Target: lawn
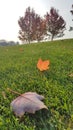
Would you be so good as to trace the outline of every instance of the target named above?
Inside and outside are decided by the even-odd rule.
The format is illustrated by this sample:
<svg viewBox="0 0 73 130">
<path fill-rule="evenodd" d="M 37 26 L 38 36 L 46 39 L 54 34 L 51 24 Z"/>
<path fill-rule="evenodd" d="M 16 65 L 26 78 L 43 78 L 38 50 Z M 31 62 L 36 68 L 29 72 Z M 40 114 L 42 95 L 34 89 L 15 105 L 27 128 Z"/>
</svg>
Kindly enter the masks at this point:
<svg viewBox="0 0 73 130">
<path fill-rule="evenodd" d="M 0 47 L 0 129 L 3 130 L 73 130 L 73 39 L 67 39 L 69 40 L 64 40 L 49 42 L 21 45 L 12 46 Z M 22 120 L 14 115 L 10 107 L 10 105 L 11 101 L 17 97 L 19 95 L 9 92 L 8 88 L 12 89 L 12 90 L 20 93 L 24 93 L 29 91 L 33 92 L 37 92 L 37 93 L 42 95 L 45 97 L 44 101 L 43 101 L 48 108 L 48 110 L 43 109 L 38 111 L 34 114 L 31 114 L 27 113 L 23 116 Z M 50 68 L 44 72 L 40 72 L 37 68 L 36 66 L 39 58 L 43 60 L 50 60 Z"/>
</svg>

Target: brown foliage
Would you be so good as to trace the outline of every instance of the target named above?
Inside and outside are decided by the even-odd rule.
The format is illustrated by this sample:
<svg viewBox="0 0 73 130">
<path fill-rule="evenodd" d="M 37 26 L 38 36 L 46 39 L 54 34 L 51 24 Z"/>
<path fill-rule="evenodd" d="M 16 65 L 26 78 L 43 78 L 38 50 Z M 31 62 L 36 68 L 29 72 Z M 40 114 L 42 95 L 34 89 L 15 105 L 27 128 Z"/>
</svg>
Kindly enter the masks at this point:
<svg viewBox="0 0 73 130">
<path fill-rule="evenodd" d="M 52 39 L 51 37 L 52 41 L 54 37 L 60 35 L 58 36 L 62 36 L 65 29 L 66 24 L 63 18 L 59 15 L 57 10 L 53 8 L 51 8 L 50 11 L 50 13 L 47 13 L 45 17 L 46 19 L 46 23 L 47 31 L 51 33 Z"/>
<path fill-rule="evenodd" d="M 46 27 L 44 23 L 44 20 L 37 14 L 35 12 L 32 8 L 31 10 L 29 6 L 26 10 L 26 11 L 23 17 L 19 17 L 21 18 L 18 20 L 19 27 L 20 25 L 19 35 L 19 39 L 23 41 L 25 41 L 23 40 L 29 41 L 30 44 L 30 41 L 36 40 L 39 41 L 43 39 L 45 31 L 45 27 Z"/>
</svg>

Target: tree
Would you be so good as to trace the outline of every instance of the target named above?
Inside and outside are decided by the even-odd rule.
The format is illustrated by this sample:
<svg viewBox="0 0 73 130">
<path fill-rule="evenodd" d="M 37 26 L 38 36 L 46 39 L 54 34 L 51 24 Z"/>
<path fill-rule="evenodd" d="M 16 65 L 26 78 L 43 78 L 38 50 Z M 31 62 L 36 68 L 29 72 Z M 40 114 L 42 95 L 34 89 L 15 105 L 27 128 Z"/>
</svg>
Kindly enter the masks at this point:
<svg viewBox="0 0 73 130">
<path fill-rule="evenodd" d="M 19 20 L 18 21 L 19 27 L 20 25 L 19 35 L 19 39 L 22 41 L 26 40 L 27 41 L 30 43 L 30 41 L 37 40 L 38 41 L 42 40 L 43 36 L 44 38 L 45 26 L 44 21 L 38 14 L 37 15 L 33 9 L 30 9 L 30 7 L 28 7 L 25 12 L 24 16 L 22 18 L 21 16 Z"/>
<path fill-rule="evenodd" d="M 34 30 L 35 34 L 35 40 L 39 41 L 38 42 L 42 40 L 43 40 L 44 37 L 46 33 L 46 26 L 45 19 L 42 18 L 38 15 L 36 15 L 35 24 L 35 32 Z"/>
<path fill-rule="evenodd" d="M 72 9 L 70 11 L 73 17 L 73 6 L 72 4 Z M 69 31 L 72 31 L 73 29 L 73 27 L 71 25 Z M 73 22 L 73 19 L 72 20 Z"/>
<path fill-rule="evenodd" d="M 70 10 L 70 11 L 73 16 L 73 4 L 72 6 L 72 10 Z"/>
<path fill-rule="evenodd" d="M 51 40 L 53 40 L 53 38 L 57 36 L 58 37 L 60 37 L 64 35 L 64 33 L 63 33 L 66 28 L 66 23 L 63 18 L 63 17 L 59 15 L 57 10 L 53 8 L 51 8 L 50 11 L 50 13 L 47 13 L 45 17 L 46 19 L 46 24 L 47 32 L 49 32 L 51 36 Z"/>
<path fill-rule="evenodd" d="M 32 39 L 33 31 L 32 32 L 32 27 L 34 23 L 33 24 L 34 20 L 35 14 L 34 10 L 31 10 L 29 6 L 26 10 L 25 14 L 23 17 L 19 17 L 21 18 L 18 20 L 19 27 L 20 25 L 19 35 L 19 39 L 22 41 L 26 40 L 27 42 L 28 40 L 29 44 Z"/>
</svg>

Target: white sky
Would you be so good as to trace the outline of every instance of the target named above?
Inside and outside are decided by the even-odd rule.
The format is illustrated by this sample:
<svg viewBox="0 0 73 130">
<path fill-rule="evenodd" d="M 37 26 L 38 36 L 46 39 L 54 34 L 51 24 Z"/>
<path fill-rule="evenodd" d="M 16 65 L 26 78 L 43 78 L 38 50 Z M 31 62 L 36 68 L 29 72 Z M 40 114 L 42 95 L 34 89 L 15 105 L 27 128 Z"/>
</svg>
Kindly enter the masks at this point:
<svg viewBox="0 0 73 130">
<path fill-rule="evenodd" d="M 27 7 L 29 6 L 34 9 L 36 13 L 41 14 L 39 15 L 43 16 L 47 13 L 45 12 L 49 12 L 51 7 L 53 7 L 59 10 L 59 15 L 60 13 L 61 17 L 62 15 L 67 24 L 67 29 L 66 33 L 65 38 L 73 38 L 73 31 L 71 32 L 67 31 L 69 30 L 69 26 L 73 26 L 72 16 L 70 12 L 72 4 L 73 4 L 73 0 L 0 0 L 0 40 L 2 39 L 9 40 L 7 41 L 11 40 L 18 41 L 18 37 L 17 39 L 18 35 L 19 28 L 18 21 L 19 17 L 24 15 L 24 13 Z"/>
</svg>

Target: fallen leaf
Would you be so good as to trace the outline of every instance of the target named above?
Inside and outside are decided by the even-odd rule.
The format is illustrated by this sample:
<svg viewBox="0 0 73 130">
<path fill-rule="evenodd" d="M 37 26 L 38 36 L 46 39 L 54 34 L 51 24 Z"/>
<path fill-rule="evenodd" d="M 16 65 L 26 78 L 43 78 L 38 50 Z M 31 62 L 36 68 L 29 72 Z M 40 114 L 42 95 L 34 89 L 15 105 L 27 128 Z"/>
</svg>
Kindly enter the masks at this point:
<svg viewBox="0 0 73 130">
<path fill-rule="evenodd" d="M 23 116 L 25 112 L 32 113 L 34 113 L 39 110 L 44 108 L 47 109 L 48 109 L 46 105 L 44 105 L 44 104 L 41 100 L 45 99 L 43 98 L 45 97 L 34 92 L 28 92 L 26 93 L 25 93 L 21 95 L 12 101 L 11 104 L 12 109 L 16 116 L 21 117 Z"/>
<path fill-rule="evenodd" d="M 23 51 L 23 48 L 20 48 L 20 51 Z"/>
<path fill-rule="evenodd" d="M 49 69 L 50 61 L 48 60 L 42 61 L 42 59 L 39 59 L 37 64 L 37 68 L 41 71 L 45 71 L 45 70 Z"/>
<path fill-rule="evenodd" d="M 6 95 L 4 91 L 2 91 L 2 95 L 4 99 L 6 99 Z"/>
<path fill-rule="evenodd" d="M 72 73 L 68 75 L 71 77 L 73 77 L 73 73 Z"/>
</svg>

